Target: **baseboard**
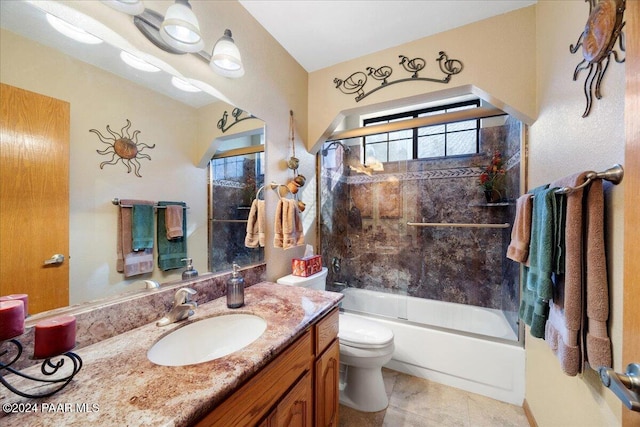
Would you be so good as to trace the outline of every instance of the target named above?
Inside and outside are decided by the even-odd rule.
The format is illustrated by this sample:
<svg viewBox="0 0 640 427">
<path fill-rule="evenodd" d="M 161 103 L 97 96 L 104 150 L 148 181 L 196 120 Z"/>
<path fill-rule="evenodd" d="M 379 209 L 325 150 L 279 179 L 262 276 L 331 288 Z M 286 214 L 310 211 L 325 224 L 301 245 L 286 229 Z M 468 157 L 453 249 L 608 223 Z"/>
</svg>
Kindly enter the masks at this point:
<svg viewBox="0 0 640 427">
<path fill-rule="evenodd" d="M 522 406 L 526 417 L 530 427 L 538 427 L 530 407 L 529 407 L 528 403 L 526 399 L 524 399 L 523 404 Z"/>
</svg>

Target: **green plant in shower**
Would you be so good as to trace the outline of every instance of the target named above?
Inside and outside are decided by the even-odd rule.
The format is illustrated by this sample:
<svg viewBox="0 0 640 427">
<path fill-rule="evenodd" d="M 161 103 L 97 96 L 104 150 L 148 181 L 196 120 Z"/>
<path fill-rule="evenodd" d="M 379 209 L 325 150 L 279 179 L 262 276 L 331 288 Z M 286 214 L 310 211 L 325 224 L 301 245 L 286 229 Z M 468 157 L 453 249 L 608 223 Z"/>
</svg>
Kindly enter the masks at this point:
<svg viewBox="0 0 640 427">
<path fill-rule="evenodd" d="M 504 167 L 504 163 L 500 151 L 495 151 L 490 162 L 484 169 L 479 178 L 480 186 L 484 191 L 487 202 L 496 202 L 502 199 L 505 188 L 506 171 Z"/>
</svg>

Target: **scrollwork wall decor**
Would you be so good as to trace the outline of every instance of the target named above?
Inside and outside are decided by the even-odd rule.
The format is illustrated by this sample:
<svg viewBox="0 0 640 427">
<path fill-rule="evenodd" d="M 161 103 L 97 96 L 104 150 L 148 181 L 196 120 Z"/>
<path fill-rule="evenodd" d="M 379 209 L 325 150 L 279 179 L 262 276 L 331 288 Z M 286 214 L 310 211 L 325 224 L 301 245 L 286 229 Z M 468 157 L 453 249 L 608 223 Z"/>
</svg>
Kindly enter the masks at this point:
<svg viewBox="0 0 640 427">
<path fill-rule="evenodd" d="M 230 129 L 233 126 L 238 123 L 248 119 L 256 119 L 258 118 L 250 114 L 244 117 L 241 117 L 244 112 L 241 108 L 234 108 L 231 114 L 234 119 L 234 121 L 227 126 L 229 115 L 227 111 L 225 110 L 221 119 L 220 118 L 216 126 L 224 133 Z"/>
<path fill-rule="evenodd" d="M 437 60 L 440 71 L 445 75 L 441 78 L 419 77 L 419 73 L 427 66 L 426 61 L 422 58 L 417 57 L 412 59 L 403 55 L 399 55 L 400 60 L 399 65 L 402 65 L 403 69 L 411 74 L 411 77 L 402 78 L 389 82 L 389 78 L 393 72 L 392 67 L 386 65 L 377 68 L 371 67 L 366 68 L 367 73 L 360 71 L 355 72 L 345 79 L 334 78 L 334 83 L 337 89 L 347 95 L 356 94 L 355 102 L 358 102 L 376 91 L 393 84 L 411 81 L 426 81 L 447 84 L 450 80 L 452 75 L 458 74 L 463 70 L 463 65 L 461 61 L 454 59 L 449 59 L 447 55 L 444 51 L 440 51 Z M 375 80 L 380 81 L 380 85 L 366 92 L 364 88 L 367 82 L 369 75 Z"/>
<path fill-rule="evenodd" d="M 575 45 L 570 45 L 570 53 L 574 54 L 582 47 L 583 60 L 576 66 L 572 79 L 576 81 L 581 71 L 588 70 L 584 85 L 584 92 L 586 99 L 586 107 L 583 113 L 582 118 L 589 116 L 594 96 L 598 99 L 602 98 L 600 87 L 612 57 L 619 63 L 623 63 L 625 59 L 621 59 L 614 47 L 617 41 L 621 51 L 625 52 L 623 28 L 625 24 L 623 16 L 626 5 L 625 0 L 586 0 L 590 6 L 590 11 L 585 28 Z"/>
<path fill-rule="evenodd" d="M 141 153 L 145 149 L 151 149 L 155 148 L 155 144 L 150 146 L 150 145 L 138 142 L 138 138 L 139 130 L 135 130 L 132 135 L 128 132 L 131 126 L 131 122 L 127 119 L 127 124 L 121 129 L 120 133 L 113 131 L 107 124 L 106 129 L 112 137 L 107 137 L 103 135 L 97 129 L 90 129 L 90 131 L 96 134 L 102 143 L 108 146 L 105 150 L 95 150 L 102 155 L 107 155 L 111 154 L 111 159 L 100 163 L 100 170 L 106 165 L 114 165 L 121 161 L 127 168 L 129 173 L 133 170 L 136 176 L 141 177 L 140 172 L 141 166 L 138 159 L 142 158 L 151 160 L 150 155 Z"/>
</svg>

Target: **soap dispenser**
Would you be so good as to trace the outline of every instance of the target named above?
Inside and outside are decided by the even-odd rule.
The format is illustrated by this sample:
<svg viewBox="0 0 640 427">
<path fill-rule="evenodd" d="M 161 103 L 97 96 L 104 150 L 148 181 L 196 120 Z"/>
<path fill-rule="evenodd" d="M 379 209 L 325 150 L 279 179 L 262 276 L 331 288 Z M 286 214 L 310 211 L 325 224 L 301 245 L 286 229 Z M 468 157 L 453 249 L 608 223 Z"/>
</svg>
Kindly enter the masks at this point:
<svg viewBox="0 0 640 427">
<path fill-rule="evenodd" d="M 182 261 L 186 261 L 187 263 L 186 269 L 182 274 L 182 280 L 186 280 L 194 278 L 198 276 L 198 271 L 194 269 L 193 265 L 192 264 L 192 258 L 183 258 Z"/>
<path fill-rule="evenodd" d="M 227 285 L 227 307 L 232 308 L 238 308 L 244 305 L 244 279 L 240 276 L 238 271 L 240 267 L 235 263 L 233 263 L 232 268 L 233 268 L 232 277 L 228 280 Z"/>
</svg>

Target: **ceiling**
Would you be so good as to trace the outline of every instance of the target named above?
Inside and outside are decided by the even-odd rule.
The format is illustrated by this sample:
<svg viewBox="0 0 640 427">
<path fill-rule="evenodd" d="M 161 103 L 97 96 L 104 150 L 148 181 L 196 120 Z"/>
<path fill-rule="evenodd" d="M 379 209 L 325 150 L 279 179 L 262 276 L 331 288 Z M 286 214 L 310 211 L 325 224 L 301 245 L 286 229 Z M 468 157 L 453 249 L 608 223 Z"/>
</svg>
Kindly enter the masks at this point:
<svg viewBox="0 0 640 427">
<path fill-rule="evenodd" d="M 536 0 L 344 0 L 238 0 L 242 5 L 297 61 L 308 73 L 359 57 L 481 20 L 535 4 Z"/>
</svg>

